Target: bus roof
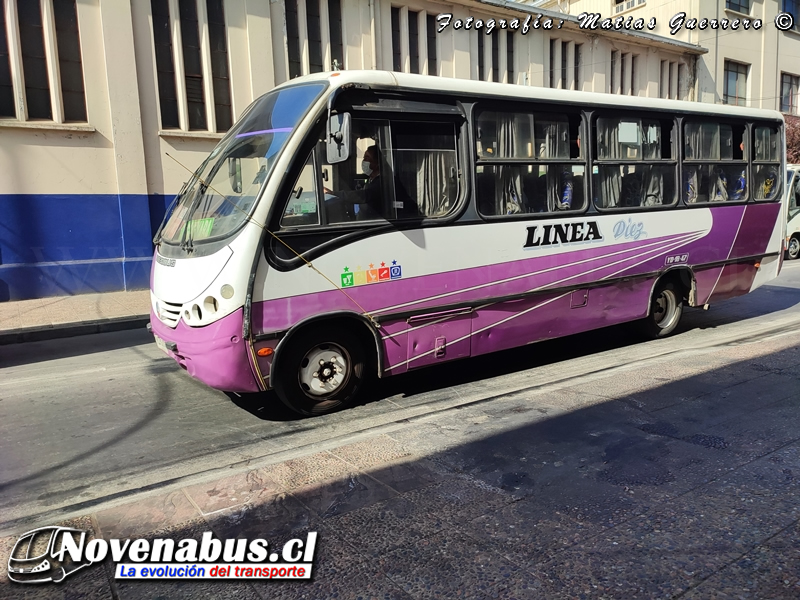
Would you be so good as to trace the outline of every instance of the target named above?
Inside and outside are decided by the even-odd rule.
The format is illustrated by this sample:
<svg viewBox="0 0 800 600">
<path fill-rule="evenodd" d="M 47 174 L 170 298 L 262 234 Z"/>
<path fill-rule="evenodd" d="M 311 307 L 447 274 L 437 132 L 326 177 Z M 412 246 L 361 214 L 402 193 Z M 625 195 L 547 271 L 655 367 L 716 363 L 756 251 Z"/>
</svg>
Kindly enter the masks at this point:
<svg viewBox="0 0 800 600">
<path fill-rule="evenodd" d="M 346 70 L 337 72 L 318 73 L 293 79 L 277 87 L 315 81 L 328 81 L 333 89 L 349 84 L 358 83 L 379 88 L 398 88 L 436 94 L 493 97 L 497 99 L 518 100 L 531 100 L 578 105 L 591 105 L 618 108 L 646 109 L 688 114 L 719 115 L 733 117 L 784 120 L 779 111 L 726 105 L 600 93 L 554 89 L 543 87 L 478 81 L 375 70 Z"/>
</svg>

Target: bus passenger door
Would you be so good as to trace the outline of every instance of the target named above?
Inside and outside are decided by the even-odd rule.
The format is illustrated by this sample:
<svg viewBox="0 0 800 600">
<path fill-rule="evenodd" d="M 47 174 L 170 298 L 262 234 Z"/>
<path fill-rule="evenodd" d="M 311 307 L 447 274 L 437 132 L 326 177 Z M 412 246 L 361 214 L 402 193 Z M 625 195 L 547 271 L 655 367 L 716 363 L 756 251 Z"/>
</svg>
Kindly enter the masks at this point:
<svg viewBox="0 0 800 600">
<path fill-rule="evenodd" d="M 468 308 L 414 316 L 408 319 L 408 368 L 411 369 L 470 356 L 471 346 L 471 331 L 472 309 Z"/>
</svg>

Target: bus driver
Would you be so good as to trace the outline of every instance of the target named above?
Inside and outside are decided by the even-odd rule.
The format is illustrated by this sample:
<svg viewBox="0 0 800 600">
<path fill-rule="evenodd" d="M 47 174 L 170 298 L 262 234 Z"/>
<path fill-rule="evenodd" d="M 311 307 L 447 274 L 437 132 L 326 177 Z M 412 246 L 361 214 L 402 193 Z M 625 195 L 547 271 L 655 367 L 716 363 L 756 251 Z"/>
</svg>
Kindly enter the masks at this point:
<svg viewBox="0 0 800 600">
<path fill-rule="evenodd" d="M 381 173 L 381 154 L 377 145 L 373 144 L 365 150 L 361 164 L 361 172 L 369 178 L 363 188 L 352 191 L 333 191 L 324 187 L 325 194 L 333 196 L 329 199 L 326 195 L 326 201 L 332 203 L 341 203 L 344 210 L 353 218 L 363 219 L 380 218 L 383 212 L 383 201 Z"/>
</svg>

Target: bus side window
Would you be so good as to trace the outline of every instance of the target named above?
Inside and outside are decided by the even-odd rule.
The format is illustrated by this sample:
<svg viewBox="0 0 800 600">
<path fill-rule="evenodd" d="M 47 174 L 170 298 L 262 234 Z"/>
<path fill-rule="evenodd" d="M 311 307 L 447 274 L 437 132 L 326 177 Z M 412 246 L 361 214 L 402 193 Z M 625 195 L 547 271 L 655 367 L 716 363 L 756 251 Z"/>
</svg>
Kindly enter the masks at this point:
<svg viewBox="0 0 800 600">
<path fill-rule="evenodd" d="M 458 171 L 455 130 L 455 125 L 451 123 L 409 122 L 394 121 L 392 128 L 395 196 L 394 205 L 394 219 L 443 217 L 451 212 L 458 200 Z"/>
</svg>

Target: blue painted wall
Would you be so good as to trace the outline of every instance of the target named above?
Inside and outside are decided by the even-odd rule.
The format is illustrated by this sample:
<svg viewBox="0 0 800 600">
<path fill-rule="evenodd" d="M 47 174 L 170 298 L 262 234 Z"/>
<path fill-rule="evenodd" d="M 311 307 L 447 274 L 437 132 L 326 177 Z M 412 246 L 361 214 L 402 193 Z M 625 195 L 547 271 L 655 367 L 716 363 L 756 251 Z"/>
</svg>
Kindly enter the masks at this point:
<svg viewBox="0 0 800 600">
<path fill-rule="evenodd" d="M 86 293 L 142 289 L 147 289 L 153 250 L 152 239 L 173 196 L 155 195 L 46 195 L 7 194 L 0 196 L 0 302 L 4 301 Z"/>
</svg>

